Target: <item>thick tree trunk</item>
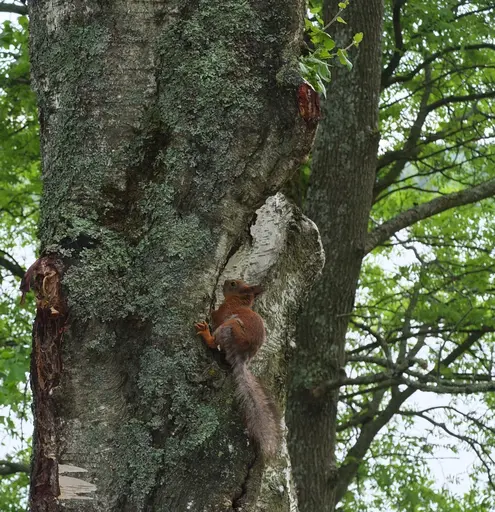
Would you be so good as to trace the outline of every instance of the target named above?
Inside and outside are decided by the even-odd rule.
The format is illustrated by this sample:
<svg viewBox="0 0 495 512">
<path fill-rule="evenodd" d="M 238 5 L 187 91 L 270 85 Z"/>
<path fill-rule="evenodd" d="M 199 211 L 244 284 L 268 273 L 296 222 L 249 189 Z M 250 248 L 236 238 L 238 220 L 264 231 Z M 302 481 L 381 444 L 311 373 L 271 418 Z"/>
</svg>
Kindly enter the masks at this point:
<svg viewBox="0 0 495 512">
<path fill-rule="evenodd" d="M 334 510 L 338 475 L 335 450 L 338 392 L 320 393 L 317 387 L 324 382 L 336 380 L 340 377 L 344 363 L 345 338 L 349 317 L 352 311 L 361 263 L 365 253 L 365 243 L 375 175 L 378 140 L 378 106 L 380 86 L 381 58 L 380 46 L 383 14 L 383 0 L 361 0 L 351 2 L 344 15 L 347 25 L 335 24 L 336 39 L 342 47 L 348 45 L 355 33 L 364 31 L 364 39 L 356 53 L 351 55 L 354 66 L 352 71 L 341 67 L 334 69 L 324 109 L 324 117 L 318 130 L 313 157 L 311 183 L 307 199 L 307 214 L 320 226 L 326 258 L 323 274 L 311 292 L 298 324 L 296 355 L 291 362 L 291 381 L 288 405 L 289 444 L 301 512 L 330 512 Z M 331 19 L 339 9 L 337 0 L 325 2 L 327 20 Z"/>
<path fill-rule="evenodd" d="M 297 58 L 305 5 L 302 0 L 204 1 L 96 1 L 58 2 L 39 0 L 30 3 L 32 71 L 40 109 L 44 187 L 40 229 L 43 257 L 30 273 L 39 299 L 33 344 L 32 382 L 35 405 L 35 433 L 31 499 L 32 511 L 226 511 L 231 509 L 285 511 L 294 509 L 286 451 L 266 470 L 247 442 L 228 373 L 194 337 L 192 324 L 210 311 L 216 285 L 225 273 L 262 282 L 268 290 L 259 307 L 267 322 L 269 340 L 258 362 L 269 386 L 283 398 L 291 317 L 322 262 L 319 241 L 314 226 L 277 196 L 255 215 L 269 194 L 276 191 L 309 150 L 314 130 L 299 116 L 297 104 L 298 73 Z"/>
</svg>

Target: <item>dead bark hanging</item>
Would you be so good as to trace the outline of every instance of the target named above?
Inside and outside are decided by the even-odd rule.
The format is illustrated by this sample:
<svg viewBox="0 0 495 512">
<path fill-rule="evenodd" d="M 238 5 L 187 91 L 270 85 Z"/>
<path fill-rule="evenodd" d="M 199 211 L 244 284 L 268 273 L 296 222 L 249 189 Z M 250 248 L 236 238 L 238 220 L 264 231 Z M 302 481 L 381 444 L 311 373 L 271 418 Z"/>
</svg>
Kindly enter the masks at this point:
<svg viewBox="0 0 495 512">
<path fill-rule="evenodd" d="M 54 256 L 47 256 L 39 259 L 29 268 L 21 282 L 22 300 L 32 287 L 36 296 L 36 315 L 33 331 L 33 342 L 31 362 L 31 386 L 33 394 L 33 407 L 35 426 L 33 441 L 33 460 L 31 473 L 30 512 L 54 512 L 58 510 L 57 499 L 60 493 L 58 459 L 59 453 L 57 441 L 58 421 L 54 393 L 60 382 L 62 367 L 62 341 L 66 326 L 67 308 L 61 287 L 63 268 L 61 260 Z"/>
</svg>

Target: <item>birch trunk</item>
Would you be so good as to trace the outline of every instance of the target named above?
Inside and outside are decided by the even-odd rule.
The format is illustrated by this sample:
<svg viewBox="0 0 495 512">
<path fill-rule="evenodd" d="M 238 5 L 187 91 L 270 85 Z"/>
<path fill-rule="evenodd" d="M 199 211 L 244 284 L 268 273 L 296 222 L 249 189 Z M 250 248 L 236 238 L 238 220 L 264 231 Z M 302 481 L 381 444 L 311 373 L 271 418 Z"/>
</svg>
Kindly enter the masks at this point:
<svg viewBox="0 0 495 512">
<path fill-rule="evenodd" d="M 32 75 L 39 102 L 42 147 L 43 187 L 40 229 L 42 255 L 31 276 L 39 300 L 33 340 L 32 378 L 35 422 L 34 452 L 30 503 L 32 511 L 168 511 L 296 510 L 286 449 L 270 466 L 264 466 L 248 443 L 228 371 L 194 336 L 193 323 L 206 316 L 214 305 L 216 285 L 227 275 L 258 281 L 268 289 L 259 306 L 268 326 L 269 340 L 255 367 L 283 408 L 286 368 L 296 309 L 322 263 L 321 247 L 315 226 L 277 195 L 256 211 L 280 187 L 309 151 L 314 129 L 300 117 L 297 106 L 298 72 L 297 62 L 305 5 L 302 0 L 204 1 L 34 1 L 30 3 Z"/>
</svg>

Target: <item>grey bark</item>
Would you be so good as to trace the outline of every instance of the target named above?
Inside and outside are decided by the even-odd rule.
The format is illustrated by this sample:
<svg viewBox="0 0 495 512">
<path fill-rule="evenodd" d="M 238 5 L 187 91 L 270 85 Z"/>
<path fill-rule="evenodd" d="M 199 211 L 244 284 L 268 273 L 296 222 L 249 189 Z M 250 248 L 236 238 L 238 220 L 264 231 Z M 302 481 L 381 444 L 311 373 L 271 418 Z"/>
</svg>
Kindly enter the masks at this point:
<svg viewBox="0 0 495 512">
<path fill-rule="evenodd" d="M 338 473 L 335 454 L 338 389 L 329 390 L 325 393 L 318 393 L 320 384 L 340 380 L 344 361 L 345 338 L 348 322 L 353 306 L 361 263 L 364 255 L 375 174 L 378 142 L 378 105 L 380 88 L 381 58 L 380 46 L 382 29 L 383 0 L 360 0 L 351 3 L 345 13 L 346 25 L 334 24 L 334 36 L 341 46 L 347 46 L 356 32 L 363 32 L 365 37 L 356 53 L 350 56 L 354 66 L 352 71 L 339 67 L 334 69 L 315 143 L 310 187 L 308 192 L 306 212 L 319 226 L 326 255 L 326 263 L 322 275 L 310 293 L 308 302 L 302 311 L 297 331 L 297 352 L 291 363 L 291 381 L 288 402 L 289 445 L 301 512 L 332 512 L 335 508 Z M 326 1 L 325 6 L 326 19 L 331 20 L 339 8 L 336 1 Z"/>
<path fill-rule="evenodd" d="M 299 117 L 297 105 L 298 57 L 305 3 L 301 0 L 207 1 L 102 1 L 56 2 L 37 0 L 30 5 L 32 72 L 40 109 L 43 179 L 40 231 L 44 259 L 35 269 L 38 310 L 33 341 L 32 379 L 35 409 L 35 432 L 31 503 L 32 511 L 161 511 L 296 510 L 290 487 L 290 469 L 286 452 L 266 467 L 247 443 L 227 368 L 195 339 L 192 325 L 213 307 L 215 285 L 231 267 L 237 277 L 258 278 L 268 290 L 259 307 L 267 322 L 269 341 L 256 364 L 283 406 L 287 361 L 296 308 L 321 264 L 321 246 L 314 226 L 278 196 L 266 204 L 269 220 L 257 209 L 289 176 L 310 149 L 314 130 Z M 58 297 L 58 279 L 62 277 L 63 297 Z M 50 275 L 36 273 L 45 267 Z"/>
</svg>

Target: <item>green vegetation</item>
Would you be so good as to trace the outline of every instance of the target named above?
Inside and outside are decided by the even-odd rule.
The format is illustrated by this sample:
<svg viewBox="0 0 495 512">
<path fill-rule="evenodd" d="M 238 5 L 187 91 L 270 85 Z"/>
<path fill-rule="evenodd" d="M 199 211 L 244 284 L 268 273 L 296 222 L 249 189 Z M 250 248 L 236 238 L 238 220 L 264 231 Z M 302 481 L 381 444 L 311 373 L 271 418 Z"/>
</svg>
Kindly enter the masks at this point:
<svg viewBox="0 0 495 512">
<path fill-rule="evenodd" d="M 495 21 L 495 7 L 485 0 L 466 3 L 450 0 L 420 1 L 387 3 L 381 100 L 381 149 L 370 230 L 403 212 L 420 211 L 422 222 L 403 224 L 404 230 L 378 229 L 372 255 L 365 260 L 348 345 L 347 383 L 342 389 L 339 432 L 341 463 L 353 462 L 348 449 L 378 421 L 390 416 L 380 434 L 369 439 L 369 447 L 342 502 L 343 511 L 486 511 L 495 509 L 495 413 L 493 375 L 495 319 L 494 281 L 495 209 L 490 181 L 495 179 L 494 141 L 495 45 L 490 39 Z M 0 510 L 18 511 L 27 494 L 28 435 L 30 393 L 27 381 L 33 304 L 31 296 L 27 308 L 19 307 L 18 284 L 24 272 L 24 260 L 30 260 L 36 247 L 37 211 L 40 191 L 38 130 L 35 98 L 29 87 L 27 18 L 21 15 L 16 23 L 4 22 L 0 36 L 0 431 L 0 447 L 19 446 L 0 459 Z M 310 0 L 307 26 L 310 47 L 300 63 L 303 77 L 321 92 L 330 80 L 329 59 L 337 58 L 345 66 L 351 67 L 355 48 L 366 41 L 366 34 L 356 33 L 340 47 L 324 30 L 321 1 Z M 456 457 L 465 452 L 474 455 L 474 465 L 465 468 L 463 491 L 436 482 L 431 463 L 439 455 L 453 458 L 452 465 L 458 465 Z M 123 448 L 122 455 L 137 459 L 136 448 L 143 448 L 149 462 L 161 455 L 140 432 L 138 424 L 130 423 L 121 427 L 134 442 Z M 236 63 L 220 43 L 209 52 L 220 76 Z M 236 96 L 236 91 L 228 91 L 222 96 L 243 114 L 252 106 Z M 206 405 L 197 411 L 197 423 L 214 425 L 217 420 Z M 196 76 L 189 77 L 191 83 L 207 86 L 217 77 L 202 76 L 199 61 Z M 467 190 L 448 209 L 439 202 L 445 195 Z M 152 485 L 148 473 L 136 470 L 136 486 Z M 89 298 L 87 307 L 105 311 L 106 305 Z M 186 237 L 195 224 L 186 220 L 175 229 L 183 229 Z M 428 391 L 428 406 L 420 406 L 417 395 Z M 194 41 L 194 25 L 180 36 Z M 334 22 L 345 24 L 345 12 L 338 12 Z M 111 340 L 95 341 L 95 351 Z M 146 393 L 148 382 L 144 376 L 139 383 Z M 331 84 L 326 93 L 331 102 Z M 304 183 L 310 170 L 306 166 Z"/>
<path fill-rule="evenodd" d="M 0 448 L 5 455 L 0 458 L 0 485 L 0 510 L 18 511 L 20 505 L 26 498 L 28 477 L 25 471 L 29 463 L 30 425 L 30 395 L 28 375 L 32 318 L 32 304 L 25 308 L 19 306 L 18 285 L 25 268 L 18 262 L 31 257 L 36 245 L 36 233 L 40 188 L 39 171 L 40 167 L 39 158 L 38 123 L 35 99 L 29 85 L 29 65 L 27 49 L 28 23 L 26 16 L 20 16 L 16 25 L 7 21 L 2 24 L 0 36 L 0 288 Z"/>
</svg>

